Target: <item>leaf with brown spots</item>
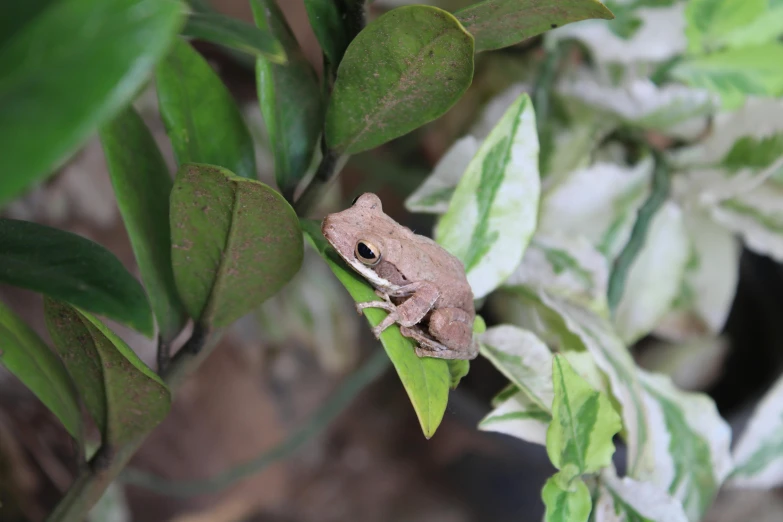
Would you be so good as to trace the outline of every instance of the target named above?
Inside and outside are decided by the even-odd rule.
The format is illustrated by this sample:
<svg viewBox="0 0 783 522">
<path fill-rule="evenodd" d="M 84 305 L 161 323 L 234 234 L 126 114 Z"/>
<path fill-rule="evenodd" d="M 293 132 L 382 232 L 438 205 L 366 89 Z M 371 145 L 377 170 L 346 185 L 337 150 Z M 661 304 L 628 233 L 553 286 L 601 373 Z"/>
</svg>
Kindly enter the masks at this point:
<svg viewBox="0 0 783 522">
<path fill-rule="evenodd" d="M 598 0 L 485 0 L 456 12 L 455 16 L 475 38 L 475 51 L 479 52 L 507 47 L 560 26 L 587 19 L 614 19 L 612 12 Z"/>
<path fill-rule="evenodd" d="M 119 446 L 149 432 L 167 416 L 171 402 L 170 391 L 160 378 L 143 363 L 127 344 L 92 315 L 66 303 L 47 297 L 44 302 L 46 323 L 56 349 L 73 379 L 89 412 L 100 429 L 104 444 Z"/>
<path fill-rule="evenodd" d="M 326 117 L 325 132 L 328 145 L 340 153 L 354 154 L 373 148 L 409 132 L 441 116 L 455 104 L 467 89 L 472 81 L 474 48 L 473 39 L 452 15 L 436 7 L 416 5 L 396 8 L 378 18 L 361 31 L 348 47 L 337 71 L 337 77 Z"/>
<path fill-rule="evenodd" d="M 279 193 L 263 183 L 238 177 L 229 171 L 216 166 L 197 164 L 186 164 L 179 168 L 171 198 L 171 215 L 172 259 L 176 285 L 190 316 L 206 326 L 217 328 L 226 327 L 261 304 L 278 291 L 299 271 L 303 257 L 303 241 L 301 229 L 295 212 Z"/>
</svg>

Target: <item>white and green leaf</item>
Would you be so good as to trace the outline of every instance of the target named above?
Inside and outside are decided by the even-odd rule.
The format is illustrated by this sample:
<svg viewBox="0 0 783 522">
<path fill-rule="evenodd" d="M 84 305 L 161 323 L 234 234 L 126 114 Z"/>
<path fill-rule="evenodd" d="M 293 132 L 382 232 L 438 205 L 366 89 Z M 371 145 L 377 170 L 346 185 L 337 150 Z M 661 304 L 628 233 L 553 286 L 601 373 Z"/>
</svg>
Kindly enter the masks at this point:
<svg viewBox="0 0 783 522">
<path fill-rule="evenodd" d="M 478 428 L 483 431 L 488 431 L 506 434 L 536 444 L 545 445 L 547 429 L 551 419 L 551 414 L 548 406 L 545 410 L 531 400 L 528 394 L 522 391 L 518 391 L 504 400 L 480 421 Z"/>
<path fill-rule="evenodd" d="M 644 400 L 644 392 L 638 380 L 637 373 L 638 369 L 626 347 L 614 331 L 608 320 L 584 308 L 539 291 L 538 298 L 543 306 L 561 322 L 571 335 L 562 337 L 562 341 L 567 349 L 577 349 L 573 345 L 575 338 L 591 355 L 596 365 L 608 378 L 612 395 L 620 405 L 624 430 L 623 435 L 628 447 L 628 464 L 629 474 L 637 473 L 642 469 L 653 469 L 653 446 L 647 422 Z"/>
<path fill-rule="evenodd" d="M 608 396 L 593 388 L 580 376 L 575 372 L 566 358 L 561 355 L 555 355 L 552 364 L 552 377 L 555 394 L 552 406 L 552 420 L 547 431 L 546 444 L 547 452 L 552 463 L 568 479 L 589 473 L 594 473 L 609 465 L 615 449 L 612 439 L 622 428 L 621 418 L 614 409 Z"/>
<path fill-rule="evenodd" d="M 666 491 L 681 502 L 690 522 L 698 522 L 712 503 L 718 490 L 732 468 L 732 460 L 730 452 L 731 429 L 718 412 L 713 401 L 705 394 L 685 392 L 676 388 L 668 377 L 638 370 L 638 374 L 644 388 L 646 409 L 648 413 L 650 435 L 655 447 L 655 467 L 629 474 L 635 479 L 649 482 Z"/>
<path fill-rule="evenodd" d="M 537 232 L 543 235 L 585 236 L 595 248 L 610 259 L 614 259 L 625 245 L 635 222 L 637 212 L 648 195 L 653 167 L 653 161 L 649 156 L 630 168 L 609 162 L 599 162 L 586 169 L 574 171 L 546 191 L 542 198 L 540 224 Z"/>
<path fill-rule="evenodd" d="M 659 86 L 646 78 L 630 78 L 618 86 L 611 85 L 608 81 L 601 81 L 595 73 L 580 70 L 571 78 L 564 79 L 557 88 L 563 96 L 577 100 L 624 124 L 663 131 L 696 117 L 710 115 L 718 109 L 720 100 L 710 91 L 674 84 Z"/>
<path fill-rule="evenodd" d="M 612 466 L 603 470 L 600 476 L 600 484 L 598 496 L 593 512 L 595 522 L 688 522 L 688 518 L 684 512 L 681 503 L 653 484 L 634 480 L 628 477 L 619 478 Z"/>
<path fill-rule="evenodd" d="M 780 377 L 759 403 L 752 415 L 733 452 L 735 466 L 729 482 L 733 487 L 768 489 L 779 488 L 783 483 L 783 377 Z"/>
<path fill-rule="evenodd" d="M 533 333 L 512 325 L 501 325 L 490 328 L 480 336 L 481 345 L 481 353 L 485 357 L 519 389 L 528 395 L 529 399 L 542 411 L 549 412 L 554 395 L 552 380 L 552 354 L 547 346 Z"/>
<path fill-rule="evenodd" d="M 420 187 L 415 190 L 405 201 L 406 209 L 411 212 L 439 214 L 443 214 L 448 210 L 449 204 L 456 188 L 471 160 L 479 149 L 479 143 L 473 136 L 469 135 L 457 140 L 448 151 L 444 154 L 431 173 Z"/>
<path fill-rule="evenodd" d="M 671 155 L 670 160 L 674 167 L 685 170 L 702 167 L 712 167 L 721 168 L 733 173 L 746 168 L 757 169 L 767 168 L 783 155 L 783 100 L 770 98 L 749 97 L 741 108 L 735 111 L 719 113 L 715 116 L 710 133 L 696 144 L 679 150 Z"/>
<path fill-rule="evenodd" d="M 588 240 L 582 236 L 548 235 L 536 234 L 525 253 L 521 264 L 504 284 L 508 286 L 526 286 L 543 290 L 581 304 L 603 315 L 609 314 L 606 297 L 609 266 L 606 258 L 592 246 Z"/>
<path fill-rule="evenodd" d="M 588 486 L 579 478 L 570 480 L 563 479 L 561 471 L 548 479 L 542 490 L 542 499 L 545 505 L 545 511 L 544 522 L 587 522 L 592 508 L 592 502 Z"/>
<path fill-rule="evenodd" d="M 731 231 L 717 224 L 699 208 L 689 208 L 683 213 L 684 221 L 690 244 L 690 253 L 682 285 L 671 311 L 657 326 L 655 332 L 669 339 L 682 341 L 704 335 L 716 335 L 722 330 L 734 299 L 738 278 L 741 249 L 739 241 Z"/>
<path fill-rule="evenodd" d="M 483 143 L 467 168 L 454 193 L 448 209 L 436 227 L 435 240 L 464 263 L 468 280 L 477 299 L 485 296 L 502 284 L 520 263 L 526 247 L 536 227 L 540 190 L 538 167 L 538 142 L 533 104 L 527 94 L 522 94 L 510 107 Z"/>
<path fill-rule="evenodd" d="M 627 344 L 631 344 L 651 332 L 659 322 L 670 310 L 681 288 L 690 252 L 690 247 L 681 210 L 673 201 L 667 201 L 653 218 L 645 243 L 630 269 L 623 294 L 614 317 L 614 322 L 618 333 Z"/>
<path fill-rule="evenodd" d="M 724 50 L 705 56 L 698 56 L 684 59 L 672 68 L 671 73 L 672 77 L 693 87 L 707 89 L 719 95 L 725 108 L 730 109 L 740 108 L 748 95 L 776 97 L 783 94 L 783 68 L 778 64 L 783 63 L 783 44 L 774 42 L 756 46 Z"/>
<path fill-rule="evenodd" d="M 546 33 L 547 45 L 559 40 L 575 39 L 583 43 L 589 50 L 594 60 L 602 64 L 615 64 L 629 65 L 641 62 L 652 63 L 664 62 L 682 54 L 686 49 L 684 5 L 681 1 L 658 7 L 644 7 L 637 10 L 634 14 L 639 27 L 630 35 L 619 35 L 612 29 L 615 21 L 595 20 L 585 20 L 577 24 L 570 24 Z"/>
</svg>

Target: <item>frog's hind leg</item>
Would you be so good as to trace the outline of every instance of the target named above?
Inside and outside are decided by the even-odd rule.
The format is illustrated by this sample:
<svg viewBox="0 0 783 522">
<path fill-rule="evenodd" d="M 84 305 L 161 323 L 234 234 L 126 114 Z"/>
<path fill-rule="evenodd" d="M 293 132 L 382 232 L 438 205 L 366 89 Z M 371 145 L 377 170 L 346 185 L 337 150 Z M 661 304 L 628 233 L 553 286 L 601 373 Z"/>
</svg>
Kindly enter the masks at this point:
<svg viewBox="0 0 783 522">
<path fill-rule="evenodd" d="M 447 344 L 453 350 L 461 352 L 467 357 L 472 358 L 477 354 L 477 345 L 474 341 L 473 334 L 473 316 L 462 309 L 458 308 L 439 308 L 430 315 L 428 326 L 428 333 L 434 339 L 443 344 Z"/>
<path fill-rule="evenodd" d="M 420 357 L 430 357 L 444 359 L 453 359 L 460 358 L 460 354 L 452 350 L 428 336 L 417 327 L 407 327 L 401 326 L 400 331 L 403 336 L 413 339 L 417 344 L 415 348 L 416 355 Z"/>
</svg>

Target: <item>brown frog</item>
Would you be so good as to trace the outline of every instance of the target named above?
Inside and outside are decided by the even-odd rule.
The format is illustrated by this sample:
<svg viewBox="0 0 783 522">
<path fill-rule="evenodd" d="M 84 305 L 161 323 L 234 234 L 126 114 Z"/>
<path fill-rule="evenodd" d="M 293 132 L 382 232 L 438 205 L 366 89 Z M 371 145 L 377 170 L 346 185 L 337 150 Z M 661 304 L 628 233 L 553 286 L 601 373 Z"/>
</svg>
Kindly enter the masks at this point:
<svg viewBox="0 0 783 522">
<path fill-rule="evenodd" d="M 472 290 L 468 283 L 463 263 L 431 239 L 417 234 L 396 222 L 383 212 L 381 201 L 375 194 L 365 193 L 354 200 L 351 208 L 325 216 L 322 225 L 322 231 L 326 239 L 352 268 L 369 282 L 384 301 L 372 301 L 355 304 L 359 314 L 363 309 L 374 307 L 386 310 L 389 315 L 372 330 L 376 338 L 392 324 L 399 323 L 401 334 L 417 342 L 416 355 L 445 359 L 474 359 L 478 352 L 478 345 L 473 336 L 473 325 L 475 314 Z"/>
</svg>

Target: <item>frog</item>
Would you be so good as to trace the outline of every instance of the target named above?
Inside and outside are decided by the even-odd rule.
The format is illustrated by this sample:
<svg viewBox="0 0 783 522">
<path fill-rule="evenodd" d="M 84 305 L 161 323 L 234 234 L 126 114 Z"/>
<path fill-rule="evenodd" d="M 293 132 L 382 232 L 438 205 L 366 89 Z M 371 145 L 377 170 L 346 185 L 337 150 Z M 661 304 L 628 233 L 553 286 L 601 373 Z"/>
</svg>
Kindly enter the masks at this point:
<svg viewBox="0 0 783 522">
<path fill-rule="evenodd" d="M 478 355 L 479 345 L 473 334 L 475 314 L 474 296 L 463 263 L 431 238 L 414 233 L 411 229 L 398 223 L 383 211 L 381 200 L 375 193 L 366 192 L 354 199 L 350 207 L 325 216 L 321 225 L 322 234 L 346 264 L 371 285 L 381 299 L 355 303 L 356 310 L 361 315 L 366 308 L 381 308 L 389 314 L 371 330 L 377 340 L 390 325 L 397 324 L 402 335 L 415 341 L 415 352 L 417 356 L 444 359 L 473 359 Z"/>
</svg>

